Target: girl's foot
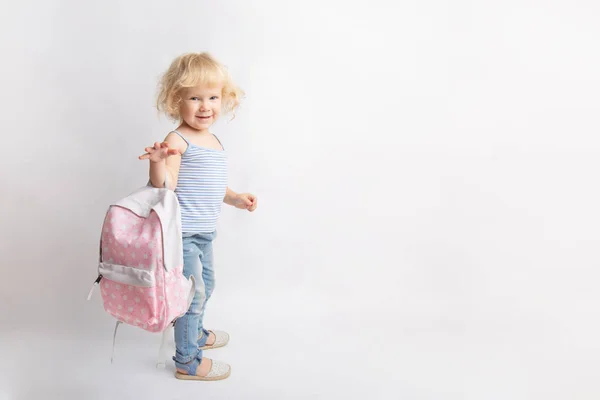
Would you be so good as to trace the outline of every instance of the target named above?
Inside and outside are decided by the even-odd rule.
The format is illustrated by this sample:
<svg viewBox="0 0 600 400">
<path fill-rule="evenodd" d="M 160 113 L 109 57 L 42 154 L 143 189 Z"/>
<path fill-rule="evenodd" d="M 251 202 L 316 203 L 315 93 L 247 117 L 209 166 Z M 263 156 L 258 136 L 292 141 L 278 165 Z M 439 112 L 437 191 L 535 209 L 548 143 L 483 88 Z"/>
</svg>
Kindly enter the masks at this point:
<svg viewBox="0 0 600 400">
<path fill-rule="evenodd" d="M 212 349 L 222 347 L 226 345 L 229 341 L 229 334 L 223 331 L 209 331 L 209 335 L 207 339 L 206 344 L 199 349 L 203 350 Z"/>
<path fill-rule="evenodd" d="M 206 340 L 205 346 L 213 346 L 216 340 L 216 336 L 213 331 L 209 331 L 209 335 L 207 341 Z"/>
<path fill-rule="evenodd" d="M 184 380 L 199 380 L 208 381 L 225 379 L 230 376 L 231 368 L 228 364 L 206 358 L 202 358 L 202 360 L 199 364 L 197 360 L 195 360 L 189 365 L 189 369 L 176 368 L 176 378 Z M 195 374 L 190 374 L 191 370 L 195 367 Z"/>
</svg>

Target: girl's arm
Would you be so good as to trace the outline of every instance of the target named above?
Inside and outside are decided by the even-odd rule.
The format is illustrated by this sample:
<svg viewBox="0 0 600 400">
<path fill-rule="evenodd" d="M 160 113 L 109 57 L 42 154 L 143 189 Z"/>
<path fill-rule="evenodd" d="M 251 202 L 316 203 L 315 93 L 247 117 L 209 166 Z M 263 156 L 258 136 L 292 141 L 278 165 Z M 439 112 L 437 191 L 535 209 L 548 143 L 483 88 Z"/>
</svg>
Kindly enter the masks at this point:
<svg viewBox="0 0 600 400">
<path fill-rule="evenodd" d="M 180 160 L 181 156 L 173 155 L 167 159 L 156 162 L 150 161 L 149 172 L 150 179 L 152 186 L 159 188 L 165 188 L 165 178 L 167 176 L 168 188 L 174 191 L 177 186 L 177 179 Z M 179 158 L 177 165 L 173 165 L 172 159 Z"/>
<path fill-rule="evenodd" d="M 177 186 L 177 182 L 181 159 L 181 154 L 185 152 L 185 148 L 181 148 L 181 142 L 186 143 L 174 134 L 169 134 L 163 143 L 156 142 L 153 147 L 148 147 L 145 149 L 146 153 L 138 158 L 142 160 L 145 159 L 150 159 L 149 173 L 151 185 L 158 188 L 165 188 L 165 177 L 168 177 L 168 188 L 174 191 Z"/>
<path fill-rule="evenodd" d="M 246 209 L 251 212 L 255 210 L 257 206 L 257 198 L 253 194 L 247 193 L 243 193 L 239 194 L 227 187 L 225 196 L 223 200 L 226 204 L 231 205 L 237 208 L 242 209 Z"/>
<path fill-rule="evenodd" d="M 227 187 L 225 196 L 223 200 L 226 204 L 234 206 L 235 205 L 235 201 L 237 198 L 238 194 L 232 190 L 228 187 Z"/>
</svg>

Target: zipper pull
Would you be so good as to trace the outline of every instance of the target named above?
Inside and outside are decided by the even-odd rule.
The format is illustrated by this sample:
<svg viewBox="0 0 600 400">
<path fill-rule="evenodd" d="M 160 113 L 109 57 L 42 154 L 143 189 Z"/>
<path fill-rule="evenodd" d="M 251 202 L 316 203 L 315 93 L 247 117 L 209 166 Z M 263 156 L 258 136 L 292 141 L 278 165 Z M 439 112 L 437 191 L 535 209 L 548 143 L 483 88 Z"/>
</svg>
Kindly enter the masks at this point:
<svg viewBox="0 0 600 400">
<path fill-rule="evenodd" d="M 87 297 L 88 302 L 91 298 L 94 290 L 97 285 L 98 285 L 102 278 L 102 275 L 98 275 L 98 277 L 93 284 L 91 288 Z"/>
</svg>

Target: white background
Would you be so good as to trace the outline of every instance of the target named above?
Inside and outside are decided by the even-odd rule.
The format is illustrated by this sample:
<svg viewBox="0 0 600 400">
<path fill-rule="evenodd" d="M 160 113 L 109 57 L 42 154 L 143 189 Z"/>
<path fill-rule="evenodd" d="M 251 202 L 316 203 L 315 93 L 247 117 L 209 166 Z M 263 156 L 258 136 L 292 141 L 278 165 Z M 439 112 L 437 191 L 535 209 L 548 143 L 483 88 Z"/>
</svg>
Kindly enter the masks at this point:
<svg viewBox="0 0 600 400">
<path fill-rule="evenodd" d="M 0 398 L 13 399 L 435 399 L 596 399 L 600 396 L 599 291 L 600 192 L 598 188 L 600 108 L 600 5 L 592 0 L 410 1 L 66 1 L 4 2 L 0 18 L 1 48 L 1 261 Z M 232 364 L 232 376 L 222 383 L 182 382 L 173 378 L 173 361 L 164 369 L 153 368 L 159 337 L 127 326 L 118 337 L 115 364 L 109 363 L 113 321 L 102 309 L 100 296 L 84 301 L 95 275 L 100 226 L 108 205 L 147 182 L 147 163 L 136 160 L 146 145 L 163 138 L 173 125 L 153 109 L 158 78 L 177 54 L 207 50 L 224 63 L 247 95 L 233 122 L 220 121 L 214 128 L 230 154 L 230 186 L 237 191 L 251 191 L 259 197 L 259 209 L 253 214 L 225 207 L 216 245 L 217 289 L 207 308 L 206 326 L 230 331 L 231 345 L 206 355 Z"/>
</svg>

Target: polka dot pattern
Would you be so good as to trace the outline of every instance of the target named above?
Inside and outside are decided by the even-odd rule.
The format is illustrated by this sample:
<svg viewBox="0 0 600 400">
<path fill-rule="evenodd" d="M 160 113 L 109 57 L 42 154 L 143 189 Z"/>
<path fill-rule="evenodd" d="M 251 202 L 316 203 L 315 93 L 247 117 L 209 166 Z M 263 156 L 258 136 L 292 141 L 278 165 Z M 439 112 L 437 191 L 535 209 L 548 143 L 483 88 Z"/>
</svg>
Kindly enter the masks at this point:
<svg viewBox="0 0 600 400">
<path fill-rule="evenodd" d="M 182 274 L 183 264 L 167 272 L 163 262 L 163 243 L 166 247 L 169 243 L 163 237 L 160 220 L 154 211 L 146 218 L 141 217 L 122 207 L 114 206 L 109 209 L 104 221 L 101 240 L 102 262 L 129 267 L 130 268 L 149 271 L 154 277 L 155 287 L 145 287 L 142 283 L 135 285 L 124 283 L 132 281 L 130 276 L 128 280 L 115 278 L 115 280 L 104 278 L 99 282 L 105 310 L 119 320 L 152 332 L 159 332 L 165 329 L 170 322 L 187 311 L 190 283 Z M 165 238 L 173 240 L 181 240 L 181 238 Z"/>
</svg>

